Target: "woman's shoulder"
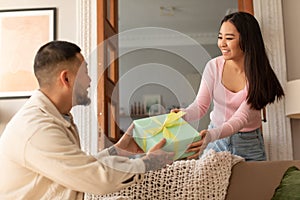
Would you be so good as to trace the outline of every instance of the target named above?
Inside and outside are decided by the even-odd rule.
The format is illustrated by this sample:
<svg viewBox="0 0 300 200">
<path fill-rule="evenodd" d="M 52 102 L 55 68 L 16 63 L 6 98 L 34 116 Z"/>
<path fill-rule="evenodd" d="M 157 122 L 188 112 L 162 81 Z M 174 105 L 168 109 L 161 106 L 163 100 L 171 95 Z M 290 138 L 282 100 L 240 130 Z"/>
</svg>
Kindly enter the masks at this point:
<svg viewBox="0 0 300 200">
<path fill-rule="evenodd" d="M 223 56 L 218 56 L 214 58 L 212 58 L 209 62 L 208 60 L 207 67 L 208 68 L 210 68 L 210 70 L 218 71 L 222 71 L 224 64 L 225 60 L 224 60 Z"/>
</svg>

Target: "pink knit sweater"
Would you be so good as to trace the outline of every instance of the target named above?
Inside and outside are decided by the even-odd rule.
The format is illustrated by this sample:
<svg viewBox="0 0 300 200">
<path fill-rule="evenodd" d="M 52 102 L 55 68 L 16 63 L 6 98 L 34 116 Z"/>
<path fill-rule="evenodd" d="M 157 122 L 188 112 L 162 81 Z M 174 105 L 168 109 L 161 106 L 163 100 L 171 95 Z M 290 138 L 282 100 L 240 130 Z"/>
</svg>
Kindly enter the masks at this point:
<svg viewBox="0 0 300 200">
<path fill-rule="evenodd" d="M 254 130 L 261 126 L 261 111 L 250 109 L 249 105 L 246 101 L 248 90 L 248 86 L 236 93 L 229 90 L 222 84 L 222 74 L 225 61 L 222 56 L 213 59 L 208 62 L 204 70 L 199 90 L 196 98 L 193 103 L 182 111 L 186 111 L 185 120 L 190 121 L 199 120 L 205 115 L 209 108 L 211 102 L 213 101 L 213 109 L 210 115 L 211 122 L 216 128 L 208 130 L 211 134 L 213 140 L 214 140 L 226 137 L 238 132 L 246 132 Z"/>
</svg>

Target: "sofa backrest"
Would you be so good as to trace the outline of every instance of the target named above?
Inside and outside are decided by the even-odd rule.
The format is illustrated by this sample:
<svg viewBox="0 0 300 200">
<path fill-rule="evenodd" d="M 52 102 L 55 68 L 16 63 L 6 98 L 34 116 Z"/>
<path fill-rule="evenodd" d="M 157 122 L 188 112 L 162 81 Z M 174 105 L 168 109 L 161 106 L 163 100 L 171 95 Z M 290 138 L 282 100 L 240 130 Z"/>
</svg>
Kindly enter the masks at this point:
<svg viewBox="0 0 300 200">
<path fill-rule="evenodd" d="M 230 183 L 227 191 L 226 200 L 267 200 L 271 199 L 285 172 L 289 167 L 294 166 L 300 168 L 300 160 L 292 160 L 290 161 L 266 161 L 240 162 L 235 165 L 232 169 L 232 173 L 230 179 Z"/>
</svg>

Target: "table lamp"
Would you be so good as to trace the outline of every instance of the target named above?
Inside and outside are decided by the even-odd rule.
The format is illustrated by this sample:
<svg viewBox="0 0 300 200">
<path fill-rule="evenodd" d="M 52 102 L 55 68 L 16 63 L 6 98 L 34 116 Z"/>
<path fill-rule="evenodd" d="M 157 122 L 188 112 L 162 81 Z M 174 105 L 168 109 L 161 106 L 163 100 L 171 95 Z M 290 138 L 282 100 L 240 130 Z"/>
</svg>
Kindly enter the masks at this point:
<svg viewBox="0 0 300 200">
<path fill-rule="evenodd" d="M 289 81 L 288 81 L 286 86 L 285 97 L 285 108 L 286 116 L 290 118 L 299 119 L 300 119 L 300 79 L 295 80 Z"/>
</svg>

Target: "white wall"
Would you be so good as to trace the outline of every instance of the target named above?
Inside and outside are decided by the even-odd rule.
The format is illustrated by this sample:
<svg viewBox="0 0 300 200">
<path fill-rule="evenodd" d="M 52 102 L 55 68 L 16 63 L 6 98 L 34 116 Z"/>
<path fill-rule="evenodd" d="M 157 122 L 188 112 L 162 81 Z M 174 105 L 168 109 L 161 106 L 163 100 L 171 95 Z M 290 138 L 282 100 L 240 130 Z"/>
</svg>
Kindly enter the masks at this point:
<svg viewBox="0 0 300 200">
<path fill-rule="evenodd" d="M 298 79 L 300 79 L 299 54 L 300 50 L 299 52 L 300 40 L 299 38 L 300 32 L 299 20 L 300 16 L 300 0 L 282 0 L 283 10 L 284 28 L 286 48 L 287 73 L 287 81 Z M 291 122 L 293 142 L 293 147 L 294 159 L 300 160 L 300 119 L 292 119 Z M 299 90 L 300 92 L 300 87 Z"/>
<path fill-rule="evenodd" d="M 178 46 L 169 46 L 175 44 L 176 41 L 171 42 L 166 45 L 155 45 L 153 40 L 150 47 L 146 45 L 133 50 L 128 50 L 126 54 L 121 54 L 119 59 L 120 71 L 120 78 L 119 82 L 120 86 L 120 107 L 125 113 L 125 117 L 120 118 L 121 129 L 125 131 L 130 122 L 126 116 L 130 115 L 131 106 L 136 102 L 145 105 L 144 98 L 145 95 L 160 95 L 161 113 L 168 113 L 173 107 L 185 107 L 192 103 L 194 100 L 198 91 L 204 66 L 211 57 L 204 48 L 199 45 L 199 44 L 187 46 L 182 45 Z M 209 122 L 209 115 L 206 115 L 200 122 L 200 127 L 195 127 L 199 129 L 206 129 Z M 164 39 L 160 42 L 166 42 Z M 126 119 L 126 123 L 122 122 Z M 193 125 L 198 126 L 198 124 Z"/>
<path fill-rule="evenodd" d="M 56 33 L 57 39 L 61 40 L 65 40 L 76 43 L 77 39 L 76 37 L 77 31 L 76 22 L 77 18 L 76 7 L 78 0 L 18 0 L 8 1 L 6 0 L 0 0 L 0 10 L 11 9 L 19 9 L 36 8 L 53 7 L 57 7 L 57 24 Z M 0 136 L 6 124 L 15 113 L 24 103 L 27 99 L 0 99 Z"/>
</svg>

